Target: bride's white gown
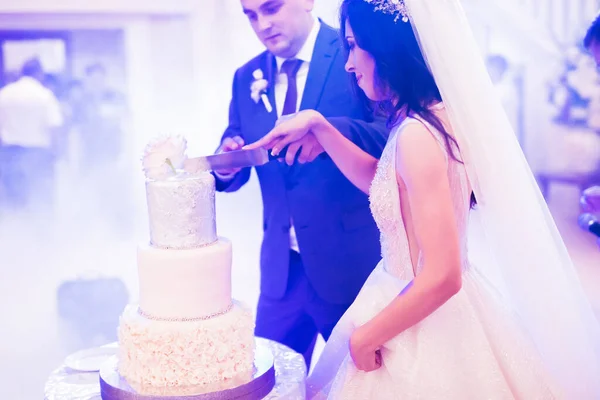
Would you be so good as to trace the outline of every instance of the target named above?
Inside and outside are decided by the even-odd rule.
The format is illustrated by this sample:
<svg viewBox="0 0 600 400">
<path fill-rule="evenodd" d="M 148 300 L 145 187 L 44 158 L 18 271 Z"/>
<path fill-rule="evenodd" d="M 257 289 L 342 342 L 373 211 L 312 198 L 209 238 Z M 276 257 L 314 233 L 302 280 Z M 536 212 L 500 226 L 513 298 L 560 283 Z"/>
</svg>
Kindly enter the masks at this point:
<svg viewBox="0 0 600 400">
<path fill-rule="evenodd" d="M 307 398 L 354 399 L 389 399 L 460 400 L 509 399 L 537 400 L 563 398 L 553 386 L 536 352 L 519 327 L 518 321 L 496 298 L 483 279 L 470 265 L 467 255 L 467 233 L 471 190 L 463 165 L 449 158 L 441 134 L 419 117 L 407 119 L 393 130 L 380 160 L 370 193 L 372 212 L 381 232 L 382 260 L 367 281 L 353 304 L 336 327 L 307 383 Z M 461 240 L 463 259 L 463 285 L 459 292 L 430 316 L 385 344 L 382 350 L 383 366 L 379 369 L 369 373 L 356 370 L 348 351 L 348 339 L 355 327 L 364 324 L 391 302 L 414 277 L 409 250 L 409 243 L 402 216 L 399 189 L 396 176 L 396 141 L 405 126 L 412 123 L 424 124 L 440 144 L 446 155 L 452 198 Z M 420 255 L 415 270 L 418 275 L 423 264 Z"/>
</svg>

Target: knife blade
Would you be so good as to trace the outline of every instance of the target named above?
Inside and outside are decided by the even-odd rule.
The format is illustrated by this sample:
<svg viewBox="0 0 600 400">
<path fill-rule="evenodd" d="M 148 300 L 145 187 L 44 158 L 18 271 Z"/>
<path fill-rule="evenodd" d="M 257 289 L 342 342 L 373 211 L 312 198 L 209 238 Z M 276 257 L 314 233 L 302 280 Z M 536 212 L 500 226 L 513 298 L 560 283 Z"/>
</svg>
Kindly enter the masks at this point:
<svg viewBox="0 0 600 400">
<path fill-rule="evenodd" d="M 220 153 L 212 155 L 187 159 L 184 165 L 184 169 L 190 173 L 194 173 L 202 171 L 214 171 L 259 166 L 264 165 L 270 161 L 279 158 L 274 156 L 267 150 L 263 148 L 248 150 L 239 150 Z"/>
</svg>

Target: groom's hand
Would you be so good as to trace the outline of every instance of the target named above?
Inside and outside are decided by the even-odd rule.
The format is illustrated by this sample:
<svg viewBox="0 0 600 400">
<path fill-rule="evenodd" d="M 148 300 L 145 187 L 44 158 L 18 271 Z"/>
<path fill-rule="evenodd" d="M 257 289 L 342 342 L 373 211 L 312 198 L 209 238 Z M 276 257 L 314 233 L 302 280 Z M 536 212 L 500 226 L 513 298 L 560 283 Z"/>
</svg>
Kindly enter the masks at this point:
<svg viewBox="0 0 600 400">
<path fill-rule="evenodd" d="M 300 163 L 313 162 L 317 156 L 325 152 L 323 148 L 312 131 L 315 122 L 316 116 L 323 118 L 319 113 L 313 110 L 305 110 L 298 113 L 283 116 L 278 119 L 274 128 L 262 138 L 255 142 L 243 148 L 248 149 L 264 148 L 271 151 L 271 154 L 276 157 L 282 157 L 279 161 L 284 161 L 289 165 L 293 165 L 296 161 Z"/>
<path fill-rule="evenodd" d="M 220 147 L 216 153 L 223 153 L 242 149 L 245 144 L 244 140 L 239 135 L 234 137 L 228 137 L 224 139 Z M 218 175 L 228 177 L 236 174 L 242 169 L 238 168 L 234 168 L 230 169 L 225 169 L 213 171 Z"/>
<path fill-rule="evenodd" d="M 282 151 L 295 142 L 300 142 L 307 135 L 312 133 L 313 126 L 319 121 L 319 118 L 323 118 L 321 114 L 313 110 L 304 110 L 292 115 L 287 115 L 279 119 L 273 129 L 259 140 L 243 148 L 247 149 L 264 148 L 268 150 L 271 149 L 271 153 L 276 157 L 279 156 Z M 292 161 L 297 151 L 291 157 Z"/>
<path fill-rule="evenodd" d="M 313 134 L 310 133 L 299 140 L 288 145 L 288 147 L 285 153 L 285 160 L 288 165 L 292 165 L 296 160 L 301 164 L 314 161 L 318 156 L 325 151 Z"/>
</svg>

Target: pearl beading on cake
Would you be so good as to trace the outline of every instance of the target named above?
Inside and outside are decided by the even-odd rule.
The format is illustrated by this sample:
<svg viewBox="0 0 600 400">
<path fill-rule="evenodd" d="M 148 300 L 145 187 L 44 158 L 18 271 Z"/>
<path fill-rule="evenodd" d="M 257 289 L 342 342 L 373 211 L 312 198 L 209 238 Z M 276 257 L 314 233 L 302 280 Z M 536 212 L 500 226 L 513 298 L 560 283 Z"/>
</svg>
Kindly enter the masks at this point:
<svg viewBox="0 0 600 400">
<path fill-rule="evenodd" d="M 169 246 L 157 244 L 150 241 L 149 245 L 154 248 L 164 250 L 191 250 L 195 249 L 204 248 L 216 245 L 218 243 L 218 239 L 214 241 L 196 245 L 197 246 L 175 246 L 171 245 Z"/>
<path fill-rule="evenodd" d="M 196 322 L 209 320 L 226 314 L 230 312 L 233 308 L 234 304 L 232 302 L 224 309 L 208 315 L 199 317 L 180 317 L 163 318 L 152 315 L 145 312 L 140 308 L 138 306 L 138 313 L 142 316 L 148 319 L 156 321 L 169 322 Z"/>
</svg>

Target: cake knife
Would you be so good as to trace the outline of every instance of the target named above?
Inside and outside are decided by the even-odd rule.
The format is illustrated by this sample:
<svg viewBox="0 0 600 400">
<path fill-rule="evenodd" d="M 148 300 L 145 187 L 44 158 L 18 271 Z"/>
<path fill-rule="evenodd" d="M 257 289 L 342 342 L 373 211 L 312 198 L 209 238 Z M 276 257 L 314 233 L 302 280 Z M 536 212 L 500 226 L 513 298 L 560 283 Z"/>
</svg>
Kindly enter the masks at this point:
<svg viewBox="0 0 600 400">
<path fill-rule="evenodd" d="M 271 154 L 270 151 L 264 148 L 258 148 L 249 150 L 240 150 L 225 152 L 207 156 L 193 158 L 189 158 L 185 161 L 184 168 L 187 172 L 194 173 L 202 171 L 206 171 L 225 170 L 239 168 L 258 166 L 264 165 L 269 162 L 285 156 L 284 152 L 276 157 Z"/>
</svg>

